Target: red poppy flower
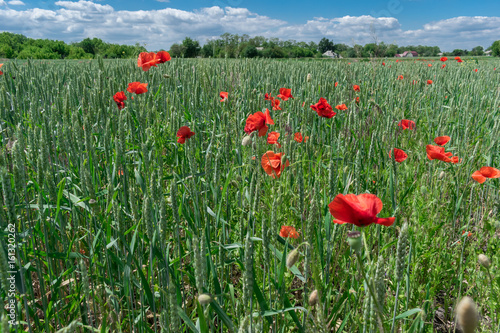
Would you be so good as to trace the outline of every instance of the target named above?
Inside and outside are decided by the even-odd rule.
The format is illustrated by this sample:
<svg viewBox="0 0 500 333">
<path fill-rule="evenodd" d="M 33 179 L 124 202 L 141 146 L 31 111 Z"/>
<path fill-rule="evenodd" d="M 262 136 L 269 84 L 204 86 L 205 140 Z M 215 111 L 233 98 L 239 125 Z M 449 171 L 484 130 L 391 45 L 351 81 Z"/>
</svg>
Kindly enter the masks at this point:
<svg viewBox="0 0 500 333">
<path fill-rule="evenodd" d="M 219 101 L 221 102 L 223 102 L 227 101 L 228 97 L 228 92 L 220 92 L 219 96 L 221 97 L 219 98 L 223 98 Z"/>
<path fill-rule="evenodd" d="M 183 126 L 178 130 L 177 135 L 178 139 L 177 142 L 183 144 L 184 144 L 186 139 L 188 139 L 194 135 L 196 134 L 193 132 L 191 132 L 190 128 L 187 126 Z"/>
<path fill-rule="evenodd" d="M 125 106 L 124 100 L 128 99 L 127 98 L 122 90 L 121 92 L 117 92 L 113 97 L 113 98 L 117 105 L 120 110 L 124 108 Z"/>
<path fill-rule="evenodd" d="M 463 60 L 459 58 L 460 59 L 457 59 L 458 64 L 459 63 L 462 63 L 463 61 Z"/>
<path fill-rule="evenodd" d="M 433 81 L 431 80 L 427 80 L 427 85 L 432 85 L 433 83 Z"/>
<path fill-rule="evenodd" d="M 444 64 L 440 67 L 443 68 L 447 67 L 446 66 L 446 64 Z"/>
<path fill-rule="evenodd" d="M 385 62 L 382 62 L 382 65 L 385 66 Z"/>
<path fill-rule="evenodd" d="M 284 153 L 279 153 L 275 154 L 275 153 L 271 151 L 266 151 L 268 152 L 264 153 L 261 159 L 261 164 L 263 168 L 266 173 L 274 178 L 279 178 L 283 169 L 289 166 L 289 161 L 287 160 L 283 165 L 282 160 Z"/>
<path fill-rule="evenodd" d="M 446 57 L 442 57 L 439 59 L 443 62 L 447 61 L 449 59 Z"/>
<path fill-rule="evenodd" d="M 356 99 L 355 100 L 358 105 L 360 102 L 360 97 L 356 97 Z"/>
<path fill-rule="evenodd" d="M 307 135 L 304 139 L 301 133 L 299 132 L 298 132 L 294 134 L 294 140 L 299 143 L 301 143 L 303 140 L 304 144 L 309 138 Z"/>
<path fill-rule="evenodd" d="M 490 167 L 484 166 L 486 167 L 483 167 L 479 170 L 474 172 L 471 177 L 478 182 L 482 184 L 486 181 L 486 178 L 500 178 L 500 170 L 496 169 L 497 168 Z"/>
<path fill-rule="evenodd" d="M 411 120 L 403 119 L 398 124 L 398 126 L 404 130 L 407 129 L 414 130 L 416 126 L 415 122 Z"/>
<path fill-rule="evenodd" d="M 284 88 L 280 88 L 279 90 L 279 94 L 276 96 L 282 99 L 283 101 L 287 101 L 290 98 L 294 99 L 294 98 L 291 93 L 291 89 Z"/>
<path fill-rule="evenodd" d="M 462 59 L 458 56 L 453 59 L 457 60 L 461 60 Z"/>
<path fill-rule="evenodd" d="M 338 86 L 338 82 L 335 82 L 334 87 L 337 87 Z"/>
<path fill-rule="evenodd" d="M 258 131 L 260 136 L 264 136 L 267 132 L 268 128 L 267 124 L 273 125 L 274 122 L 270 115 L 269 109 L 266 109 L 265 113 L 260 111 L 255 113 L 248 116 L 244 130 L 248 134 L 254 131 Z"/>
<path fill-rule="evenodd" d="M 156 54 L 153 52 L 141 52 L 139 55 L 137 63 L 138 67 L 141 67 L 143 71 L 148 71 L 152 66 L 157 67 L 157 63 L 160 61 L 156 58 Z"/>
<path fill-rule="evenodd" d="M 448 136 L 439 136 L 441 137 L 436 137 L 434 140 L 435 143 L 441 146 L 443 146 L 447 144 L 450 140 L 451 138 Z"/>
<path fill-rule="evenodd" d="M 346 105 L 344 104 L 340 104 L 342 105 L 337 105 L 335 108 L 341 111 L 346 110 L 348 109 Z"/>
<path fill-rule="evenodd" d="M 147 88 L 148 83 L 132 82 L 128 85 L 127 91 L 131 93 L 142 94 L 148 91 Z"/>
<path fill-rule="evenodd" d="M 332 107 L 328 104 L 326 99 L 322 98 L 320 98 L 318 103 L 315 104 L 310 106 L 312 109 L 316 111 L 318 115 L 322 117 L 331 118 L 337 114 L 333 111 Z"/>
<path fill-rule="evenodd" d="M 4 65 L 2 64 L 4 63 L 0 64 L 0 68 Z M 4 72 L 0 71 L 0 75 L 4 74 L 2 73 Z"/>
<path fill-rule="evenodd" d="M 476 72 L 478 72 L 478 69 L 473 70 Z"/>
<path fill-rule="evenodd" d="M 358 85 L 353 85 L 353 90 L 356 91 L 360 92 L 360 86 Z"/>
<path fill-rule="evenodd" d="M 437 159 L 448 163 L 452 162 L 452 153 L 450 152 L 446 152 L 445 154 L 445 148 L 443 147 L 431 145 L 427 145 L 426 148 L 427 156 L 429 160 Z M 455 163 L 458 163 L 458 156 L 456 160 L 457 162 Z"/>
<path fill-rule="evenodd" d="M 280 235 L 281 237 L 286 238 L 292 238 L 296 239 L 300 236 L 299 235 L 295 228 L 291 226 L 281 226 Z"/>
<path fill-rule="evenodd" d="M 393 149 L 394 153 L 394 157 L 396 162 L 400 163 L 407 159 L 408 156 L 403 150 L 396 148 Z M 389 155 L 390 155 L 390 158 L 392 158 L 392 150 Z"/>
<path fill-rule="evenodd" d="M 279 110 L 283 110 L 279 107 L 280 103 L 280 100 L 276 99 L 275 99 L 271 101 L 271 103 L 273 111 Z"/>
<path fill-rule="evenodd" d="M 403 80 L 404 76 L 403 78 L 403 75 L 399 75 L 398 78 L 398 80 Z"/>
<path fill-rule="evenodd" d="M 274 96 L 273 98 L 270 94 L 266 93 L 265 94 L 265 100 L 272 100 L 270 101 L 274 100 Z"/>
<path fill-rule="evenodd" d="M 305 101 L 302 103 L 302 107 L 306 106 L 305 105 Z"/>
<path fill-rule="evenodd" d="M 431 65 L 429 62 L 428 67 L 432 67 L 432 63 Z"/>
<path fill-rule="evenodd" d="M 166 51 L 158 51 L 160 52 L 156 53 L 155 59 L 156 59 L 158 63 L 164 63 L 171 60 L 171 58 L 170 54 Z"/>
<path fill-rule="evenodd" d="M 395 222 L 395 217 L 383 218 L 378 218 L 376 215 L 380 213 L 383 207 L 383 203 L 375 194 L 364 193 L 359 195 L 351 194 L 344 195 L 339 193 L 329 205 L 328 204 L 330 212 L 335 219 L 333 222 L 339 224 L 350 223 L 360 227 L 364 227 L 374 223 L 386 226 L 390 226 Z"/>
<path fill-rule="evenodd" d="M 281 148 L 281 144 L 278 143 L 278 140 L 280 136 L 280 133 L 276 132 L 273 131 L 268 134 L 267 143 L 270 144 L 275 144 L 279 147 L 277 148 Z"/>
</svg>

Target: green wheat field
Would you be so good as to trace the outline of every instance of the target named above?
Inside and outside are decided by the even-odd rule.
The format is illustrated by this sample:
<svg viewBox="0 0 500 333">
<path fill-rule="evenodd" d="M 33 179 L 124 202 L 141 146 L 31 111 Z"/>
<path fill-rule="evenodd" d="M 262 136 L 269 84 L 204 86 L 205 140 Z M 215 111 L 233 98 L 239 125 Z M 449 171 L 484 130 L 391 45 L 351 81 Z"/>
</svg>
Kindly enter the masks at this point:
<svg viewBox="0 0 500 333">
<path fill-rule="evenodd" d="M 500 59 L 477 58 L 462 61 L 374 59 L 370 61 L 344 60 L 316 61 L 253 59 L 173 59 L 143 72 L 135 60 L 49 61 L 5 61 L 0 75 L 1 185 L 2 193 L 0 270 L 0 292 L 3 302 L 1 332 L 364 332 L 499 332 L 500 326 L 500 179 L 492 176 L 479 183 L 471 175 L 483 167 L 500 168 Z M 362 227 L 349 223 L 337 224 L 329 206 L 336 197 L 372 193 L 384 203 L 379 218 L 396 217 L 392 225 L 373 224 Z M 248 116 L 268 110 L 273 121 L 265 136 L 245 133 Z M 439 136 L 450 136 L 444 150 L 457 158 L 452 164 L 444 158 L 429 159 L 426 149 Z M 474 302 L 468 305 L 478 326 L 469 331 L 457 314 L 457 304 L 468 295 Z M 323 118 L 310 106 L 325 98 L 337 115 Z M 147 83 L 147 91 L 139 94 L 126 91 L 131 82 Z M 195 134 L 179 144 L 177 133 L 185 125 Z M 396 147 L 408 156 L 400 164 L 388 154 Z M 279 99 L 280 88 L 290 89 L 294 99 Z M 267 143 L 269 133 L 279 132 L 278 144 Z M 122 90 L 126 98 L 121 105 L 112 98 Z M 281 101 L 276 111 L 266 93 Z M 265 152 L 281 153 L 271 164 Z M 401 120 L 412 120 L 415 125 L 403 130 Z M 263 166 L 267 160 L 269 169 L 282 165 L 268 174 Z M 298 131 L 305 140 L 295 140 Z M 345 103 L 346 110 L 335 109 Z"/>
</svg>

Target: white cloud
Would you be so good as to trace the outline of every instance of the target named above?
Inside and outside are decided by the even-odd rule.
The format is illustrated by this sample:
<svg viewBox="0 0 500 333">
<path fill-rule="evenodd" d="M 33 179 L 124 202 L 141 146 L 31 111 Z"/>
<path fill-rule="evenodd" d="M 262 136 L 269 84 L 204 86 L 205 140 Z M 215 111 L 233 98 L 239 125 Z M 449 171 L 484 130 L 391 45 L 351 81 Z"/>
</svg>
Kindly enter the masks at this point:
<svg viewBox="0 0 500 333">
<path fill-rule="evenodd" d="M 25 5 L 24 2 L 23 2 L 19 0 L 12 0 L 7 2 L 9 3 L 7 4 L 12 5 L 16 5 L 21 6 Z M 0 5 L 2 4 L 1 2 Z"/>
<path fill-rule="evenodd" d="M 332 39 L 335 43 L 358 44 L 370 43 L 375 40 L 402 45 L 416 44 L 440 46 L 442 50 L 448 51 L 457 48 L 471 48 L 478 45 L 489 46 L 500 33 L 500 17 L 457 17 L 424 24 L 421 29 L 411 30 L 403 30 L 400 22 L 394 17 L 375 17 L 368 15 L 335 17 L 331 18 L 315 17 L 302 24 L 291 24 L 282 20 L 254 13 L 245 8 L 220 7 L 216 6 L 189 11 L 170 8 L 155 10 L 140 10 L 136 11 L 116 10 L 110 5 L 81 0 L 77 1 L 56 1 L 54 10 L 35 8 L 23 10 L 16 10 L 6 7 L 0 9 L 0 30 L 21 33 L 33 38 L 46 38 L 64 40 L 68 42 L 79 41 L 87 37 L 98 37 L 107 42 L 130 44 L 140 43 L 145 44 L 148 50 L 168 49 L 173 43 L 182 41 L 186 35 L 203 43 L 226 32 L 307 41 L 319 41 L 323 36 Z M 5 0 L 0 0 L 0 5 L 6 5 Z M 156 0 L 164 2 L 169 0 Z"/>
</svg>

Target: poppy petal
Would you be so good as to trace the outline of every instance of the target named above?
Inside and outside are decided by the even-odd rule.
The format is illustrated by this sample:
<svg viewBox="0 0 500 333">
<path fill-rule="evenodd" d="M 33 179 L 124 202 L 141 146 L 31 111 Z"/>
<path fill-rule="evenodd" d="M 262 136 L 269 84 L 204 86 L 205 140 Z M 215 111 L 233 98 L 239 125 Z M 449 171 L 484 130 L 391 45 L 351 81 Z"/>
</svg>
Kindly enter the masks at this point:
<svg viewBox="0 0 500 333">
<path fill-rule="evenodd" d="M 486 181 L 486 177 L 483 176 L 480 171 L 475 171 L 471 176 L 473 179 L 482 184 L 483 183 Z"/>
<path fill-rule="evenodd" d="M 391 226 L 393 225 L 395 221 L 395 217 L 391 217 L 387 218 L 377 218 L 376 222 L 373 223 L 379 224 L 385 226 Z"/>
<path fill-rule="evenodd" d="M 486 167 L 482 167 L 479 171 L 484 177 L 489 178 L 500 178 L 500 170 L 497 169 L 492 167 L 484 166 Z"/>
</svg>

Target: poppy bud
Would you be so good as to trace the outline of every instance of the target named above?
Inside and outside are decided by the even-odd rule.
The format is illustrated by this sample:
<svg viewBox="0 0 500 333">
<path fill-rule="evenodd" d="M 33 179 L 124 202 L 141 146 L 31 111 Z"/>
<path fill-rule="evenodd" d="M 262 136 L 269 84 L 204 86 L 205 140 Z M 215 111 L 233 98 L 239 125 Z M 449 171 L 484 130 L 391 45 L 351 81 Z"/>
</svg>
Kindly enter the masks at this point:
<svg viewBox="0 0 500 333">
<path fill-rule="evenodd" d="M 358 231 L 352 231 L 347 234 L 347 241 L 352 249 L 357 252 L 361 252 L 360 251 L 362 247 L 361 233 Z"/>
<path fill-rule="evenodd" d="M 310 294 L 308 304 L 312 307 L 318 303 L 318 292 L 319 291 L 315 290 Z"/>
<path fill-rule="evenodd" d="M 425 186 L 421 186 L 420 191 L 422 195 L 427 195 L 428 193 L 427 188 Z"/>
<path fill-rule="evenodd" d="M 486 255 L 482 254 L 479 254 L 478 259 L 479 263 L 488 270 L 491 264 L 491 263 L 489 259 Z"/>
<path fill-rule="evenodd" d="M 163 74 L 163 77 L 166 78 L 170 78 L 170 75 L 166 74 Z"/>
<path fill-rule="evenodd" d="M 312 78 L 312 76 L 309 72 L 309 74 L 307 74 L 307 82 L 311 82 Z"/>
<path fill-rule="evenodd" d="M 247 146 L 251 145 L 252 141 L 251 137 L 247 135 L 248 136 L 245 136 L 242 140 L 242 144 L 243 146 Z"/>
<path fill-rule="evenodd" d="M 446 173 L 443 171 L 442 171 L 439 176 L 439 179 L 443 179 L 445 177 Z"/>
<path fill-rule="evenodd" d="M 198 300 L 201 305 L 206 305 L 212 302 L 213 300 L 212 296 L 209 294 L 201 294 L 198 296 Z"/>
<path fill-rule="evenodd" d="M 289 269 L 290 268 L 295 265 L 299 258 L 299 253 L 296 248 L 288 254 L 286 261 L 286 265 Z"/>
<path fill-rule="evenodd" d="M 478 314 L 474 301 L 469 297 L 464 297 L 457 306 L 456 310 L 458 322 L 464 333 L 473 333 L 475 330 L 479 321 Z"/>
</svg>

